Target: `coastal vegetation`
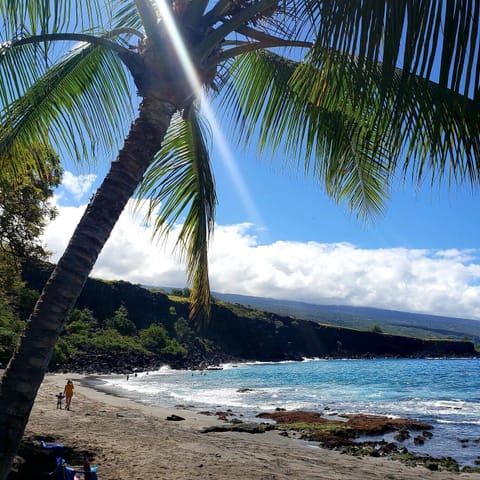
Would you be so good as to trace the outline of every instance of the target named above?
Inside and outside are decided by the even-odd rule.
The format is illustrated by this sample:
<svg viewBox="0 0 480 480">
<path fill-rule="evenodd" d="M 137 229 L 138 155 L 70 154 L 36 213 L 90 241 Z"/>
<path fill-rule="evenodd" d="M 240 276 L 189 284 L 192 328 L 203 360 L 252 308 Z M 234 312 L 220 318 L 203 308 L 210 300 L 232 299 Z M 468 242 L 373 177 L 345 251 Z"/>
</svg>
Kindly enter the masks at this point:
<svg viewBox="0 0 480 480">
<path fill-rule="evenodd" d="M 0 175 L 0 362 L 6 363 L 13 353 L 18 337 L 25 327 L 25 321 L 38 298 L 38 293 L 26 287 L 22 277 L 24 264 L 39 265 L 49 256 L 40 240 L 40 236 L 49 220 L 55 219 L 56 209 L 50 202 L 54 188 L 61 184 L 62 174 L 59 157 L 52 150 L 37 144 L 32 147 L 31 152 L 38 166 L 38 171 L 18 172 L 14 175 L 3 170 Z"/>
<path fill-rule="evenodd" d="M 211 313 L 207 247 L 214 223 L 216 194 L 199 101 L 205 92 L 222 99 L 221 108 L 233 124 L 241 142 L 249 143 L 255 135 L 260 149 L 277 153 L 282 149 L 296 167 L 315 178 L 336 201 L 345 200 L 360 217 L 380 214 L 392 180 L 399 171 L 418 182 L 446 177 L 452 183 L 479 182 L 478 31 L 479 8 L 477 2 L 428 1 L 420 9 L 407 0 L 394 2 L 339 2 L 256 0 L 103 1 L 99 0 L 54 2 L 26 0 L 0 3 L 3 30 L 0 40 L 0 95 L 1 103 L 0 156 L 2 175 L 39 170 L 31 148 L 37 141 L 80 159 L 102 153 L 113 161 L 108 175 L 91 202 L 37 302 L 2 380 L 0 396 L 0 480 L 6 477 L 59 336 L 97 258 L 131 195 L 151 198 L 150 210 L 159 234 L 165 234 L 182 218 L 178 247 L 187 256 L 187 268 L 192 287 L 187 317 L 205 323 Z M 266 344 L 285 346 L 272 335 Z M 275 320 L 279 333 L 286 322 Z M 213 321 L 206 324 L 213 336 Z M 132 113 L 139 103 L 138 118 Z"/>
<path fill-rule="evenodd" d="M 49 367 L 50 371 L 76 371 L 84 373 L 126 373 L 156 369 L 165 364 L 178 368 L 202 369 L 229 361 L 270 361 L 299 360 L 305 357 L 349 357 L 362 358 L 379 357 L 476 356 L 472 342 L 462 340 L 460 332 L 456 341 L 446 338 L 419 338 L 385 334 L 371 328 L 368 319 L 358 323 L 357 328 L 338 327 L 327 322 L 314 322 L 218 300 L 213 302 L 211 322 L 199 330 L 188 317 L 188 289 L 172 289 L 170 293 L 157 289 L 148 289 L 123 281 L 107 281 L 89 278 L 75 308 L 71 312 L 57 344 Z M 28 298 L 38 296 L 53 266 L 46 264 L 41 268 L 27 265 L 24 271 L 25 288 L 31 293 Z M 12 349 L 11 345 L 0 345 L 0 362 L 7 362 Z M 29 313 L 26 304 L 19 322 L 24 323 Z M 18 335 L 12 324 L 11 337 Z"/>
</svg>

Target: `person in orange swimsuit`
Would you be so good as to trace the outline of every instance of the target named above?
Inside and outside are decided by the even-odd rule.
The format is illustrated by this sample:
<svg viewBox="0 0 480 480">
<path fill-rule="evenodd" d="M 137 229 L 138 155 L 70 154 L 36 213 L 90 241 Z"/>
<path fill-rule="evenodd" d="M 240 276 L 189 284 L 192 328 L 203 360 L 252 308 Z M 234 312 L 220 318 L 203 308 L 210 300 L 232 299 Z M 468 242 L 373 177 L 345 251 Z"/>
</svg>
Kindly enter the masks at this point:
<svg viewBox="0 0 480 480">
<path fill-rule="evenodd" d="M 66 385 L 65 386 L 64 391 L 65 397 L 66 409 L 69 410 L 70 408 L 71 400 L 73 395 L 74 387 L 72 380 L 68 380 Z"/>
</svg>

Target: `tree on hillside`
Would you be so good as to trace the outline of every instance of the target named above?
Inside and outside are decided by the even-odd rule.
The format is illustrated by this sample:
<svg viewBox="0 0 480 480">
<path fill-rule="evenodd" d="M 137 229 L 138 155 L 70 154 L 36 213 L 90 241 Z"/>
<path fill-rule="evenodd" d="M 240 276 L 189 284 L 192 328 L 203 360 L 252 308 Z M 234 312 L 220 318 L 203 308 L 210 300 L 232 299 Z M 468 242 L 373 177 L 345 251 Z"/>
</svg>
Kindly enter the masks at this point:
<svg viewBox="0 0 480 480">
<path fill-rule="evenodd" d="M 131 336 L 137 334 L 137 329 L 135 323 L 129 319 L 128 314 L 127 308 L 122 304 L 115 312 L 113 316 L 105 321 L 104 328 L 109 328 L 114 329 L 122 335 Z"/>
<path fill-rule="evenodd" d="M 191 286 L 191 317 L 207 316 L 210 297 L 207 263 L 207 244 L 213 225 L 216 196 L 199 102 L 200 92 L 222 99 L 221 106 L 243 142 L 257 141 L 261 149 L 283 150 L 294 166 L 317 178 L 336 201 L 345 198 L 357 214 L 379 213 L 388 194 L 390 180 L 397 169 L 419 181 L 427 177 L 479 183 L 479 0 L 463 2 L 452 0 L 412 0 L 346 2 L 342 0 L 91 0 L 79 1 L 18 0 L 0 3 L 3 31 L 0 59 L 0 98 L 1 104 L 0 163 L 12 171 L 32 162 L 17 160 L 33 140 L 60 147 L 83 160 L 89 152 L 112 152 L 125 139 L 105 180 L 89 204 L 65 252 L 44 289 L 2 381 L 0 399 L 0 480 L 6 477 L 59 333 L 119 215 L 140 184 L 139 196 L 150 195 L 152 215 L 160 207 L 156 220 L 157 233 L 166 233 L 179 218 L 185 218 L 177 243 L 186 256 Z M 141 102 L 136 120 L 130 113 L 138 95 Z"/>
<path fill-rule="evenodd" d="M 6 255 L 10 256 L 19 269 L 25 261 L 35 262 L 47 260 L 48 255 L 39 239 L 47 223 L 56 217 L 57 210 L 50 202 L 54 189 L 61 183 L 62 174 L 60 160 L 53 150 L 39 144 L 30 146 L 30 150 L 42 165 L 42 173 L 32 169 L 28 172 L 12 174 L 4 171 L 0 176 L 0 249 Z"/>
<path fill-rule="evenodd" d="M 61 177 L 60 160 L 52 150 L 38 144 L 31 147 L 31 151 L 41 169 L 11 175 L 8 171 L 0 170 L 0 364 L 6 363 L 12 354 L 19 333 L 25 324 L 20 320 L 28 307 L 34 307 L 30 303 L 31 291 L 24 287 L 21 276 L 22 267 L 25 262 L 37 262 L 46 260 L 47 254 L 42 245 L 39 238 L 43 231 L 47 221 L 55 218 L 56 210 L 49 202 L 55 187 L 59 184 Z"/>
<path fill-rule="evenodd" d="M 4 367 L 4 365 L 12 355 L 18 334 L 22 329 L 23 323 L 19 321 L 15 313 L 15 306 L 22 283 L 20 274 L 11 255 L 6 254 L 0 250 L 0 367 Z"/>
<path fill-rule="evenodd" d="M 139 334 L 141 343 L 147 349 L 156 353 L 159 353 L 168 343 L 170 341 L 168 333 L 165 328 L 161 325 L 153 322 L 150 326 L 145 329 L 140 330 Z"/>
</svg>

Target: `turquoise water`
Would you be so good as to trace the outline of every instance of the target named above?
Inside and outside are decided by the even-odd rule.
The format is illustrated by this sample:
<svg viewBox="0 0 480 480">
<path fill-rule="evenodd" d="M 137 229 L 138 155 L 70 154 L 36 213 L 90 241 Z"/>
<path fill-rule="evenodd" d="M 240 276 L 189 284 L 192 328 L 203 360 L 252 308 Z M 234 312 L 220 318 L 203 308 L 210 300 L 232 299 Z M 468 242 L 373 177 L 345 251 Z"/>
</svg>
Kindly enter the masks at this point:
<svg viewBox="0 0 480 480">
<path fill-rule="evenodd" d="M 404 443 L 410 451 L 439 457 L 451 456 L 462 464 L 473 464 L 480 456 L 480 359 L 372 359 L 368 360 L 316 360 L 297 362 L 225 365 L 223 370 L 206 372 L 176 371 L 164 367 L 157 372 L 141 373 L 127 380 L 125 376 L 103 377 L 103 388 L 146 404 L 166 406 L 180 406 L 201 410 L 230 410 L 246 419 L 254 419 L 256 414 L 278 408 L 318 411 L 331 415 L 342 413 L 371 413 L 413 418 L 433 424 L 434 437 L 422 446 Z"/>
</svg>

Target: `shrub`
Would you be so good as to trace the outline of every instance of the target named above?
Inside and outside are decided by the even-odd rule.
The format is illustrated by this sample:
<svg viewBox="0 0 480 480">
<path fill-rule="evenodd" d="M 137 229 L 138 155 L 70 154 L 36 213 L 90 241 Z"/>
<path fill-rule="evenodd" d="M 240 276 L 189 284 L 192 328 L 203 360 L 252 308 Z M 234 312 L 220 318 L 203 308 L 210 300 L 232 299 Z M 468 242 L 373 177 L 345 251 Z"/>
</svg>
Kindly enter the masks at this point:
<svg viewBox="0 0 480 480">
<path fill-rule="evenodd" d="M 170 340 L 167 332 L 165 328 L 159 324 L 153 323 L 148 328 L 141 330 L 139 335 L 142 346 L 151 351 L 155 353 L 159 353 L 164 347 L 166 347 Z"/>
<path fill-rule="evenodd" d="M 68 334 L 81 333 L 85 334 L 97 327 L 97 320 L 93 316 L 92 311 L 88 309 L 78 310 L 80 309 L 75 309 L 70 313 L 65 330 Z"/>
<path fill-rule="evenodd" d="M 379 333 L 379 334 L 383 333 L 383 331 L 381 327 L 379 325 L 375 324 L 370 328 L 370 332 L 375 333 Z"/>
<path fill-rule="evenodd" d="M 0 365 L 5 365 L 13 354 L 18 336 L 18 333 L 10 329 L 0 326 Z"/>
<path fill-rule="evenodd" d="M 104 327 L 108 329 L 114 329 L 122 335 L 130 336 L 131 335 L 136 335 L 137 331 L 136 325 L 128 318 L 128 312 L 125 306 L 121 305 L 117 310 L 112 318 L 106 320 Z"/>
<path fill-rule="evenodd" d="M 54 347 L 54 352 L 50 364 L 52 365 L 61 364 L 65 362 L 70 355 L 71 351 L 70 347 L 68 343 L 64 338 L 60 338 Z"/>
<path fill-rule="evenodd" d="M 177 337 L 183 342 L 192 342 L 195 337 L 195 333 L 191 327 L 188 321 L 184 317 L 180 317 L 175 321 L 174 326 L 174 330 Z"/>
<path fill-rule="evenodd" d="M 114 329 L 107 329 L 101 331 L 88 339 L 88 345 L 91 350 L 98 353 L 126 353 L 138 351 L 139 352 L 145 353 L 146 351 L 137 339 L 133 337 L 124 336 Z"/>
<path fill-rule="evenodd" d="M 182 345 L 175 339 L 173 339 L 168 342 L 166 346 L 160 350 L 160 353 L 169 355 L 182 357 L 186 356 L 188 352 L 186 348 Z"/>
</svg>

